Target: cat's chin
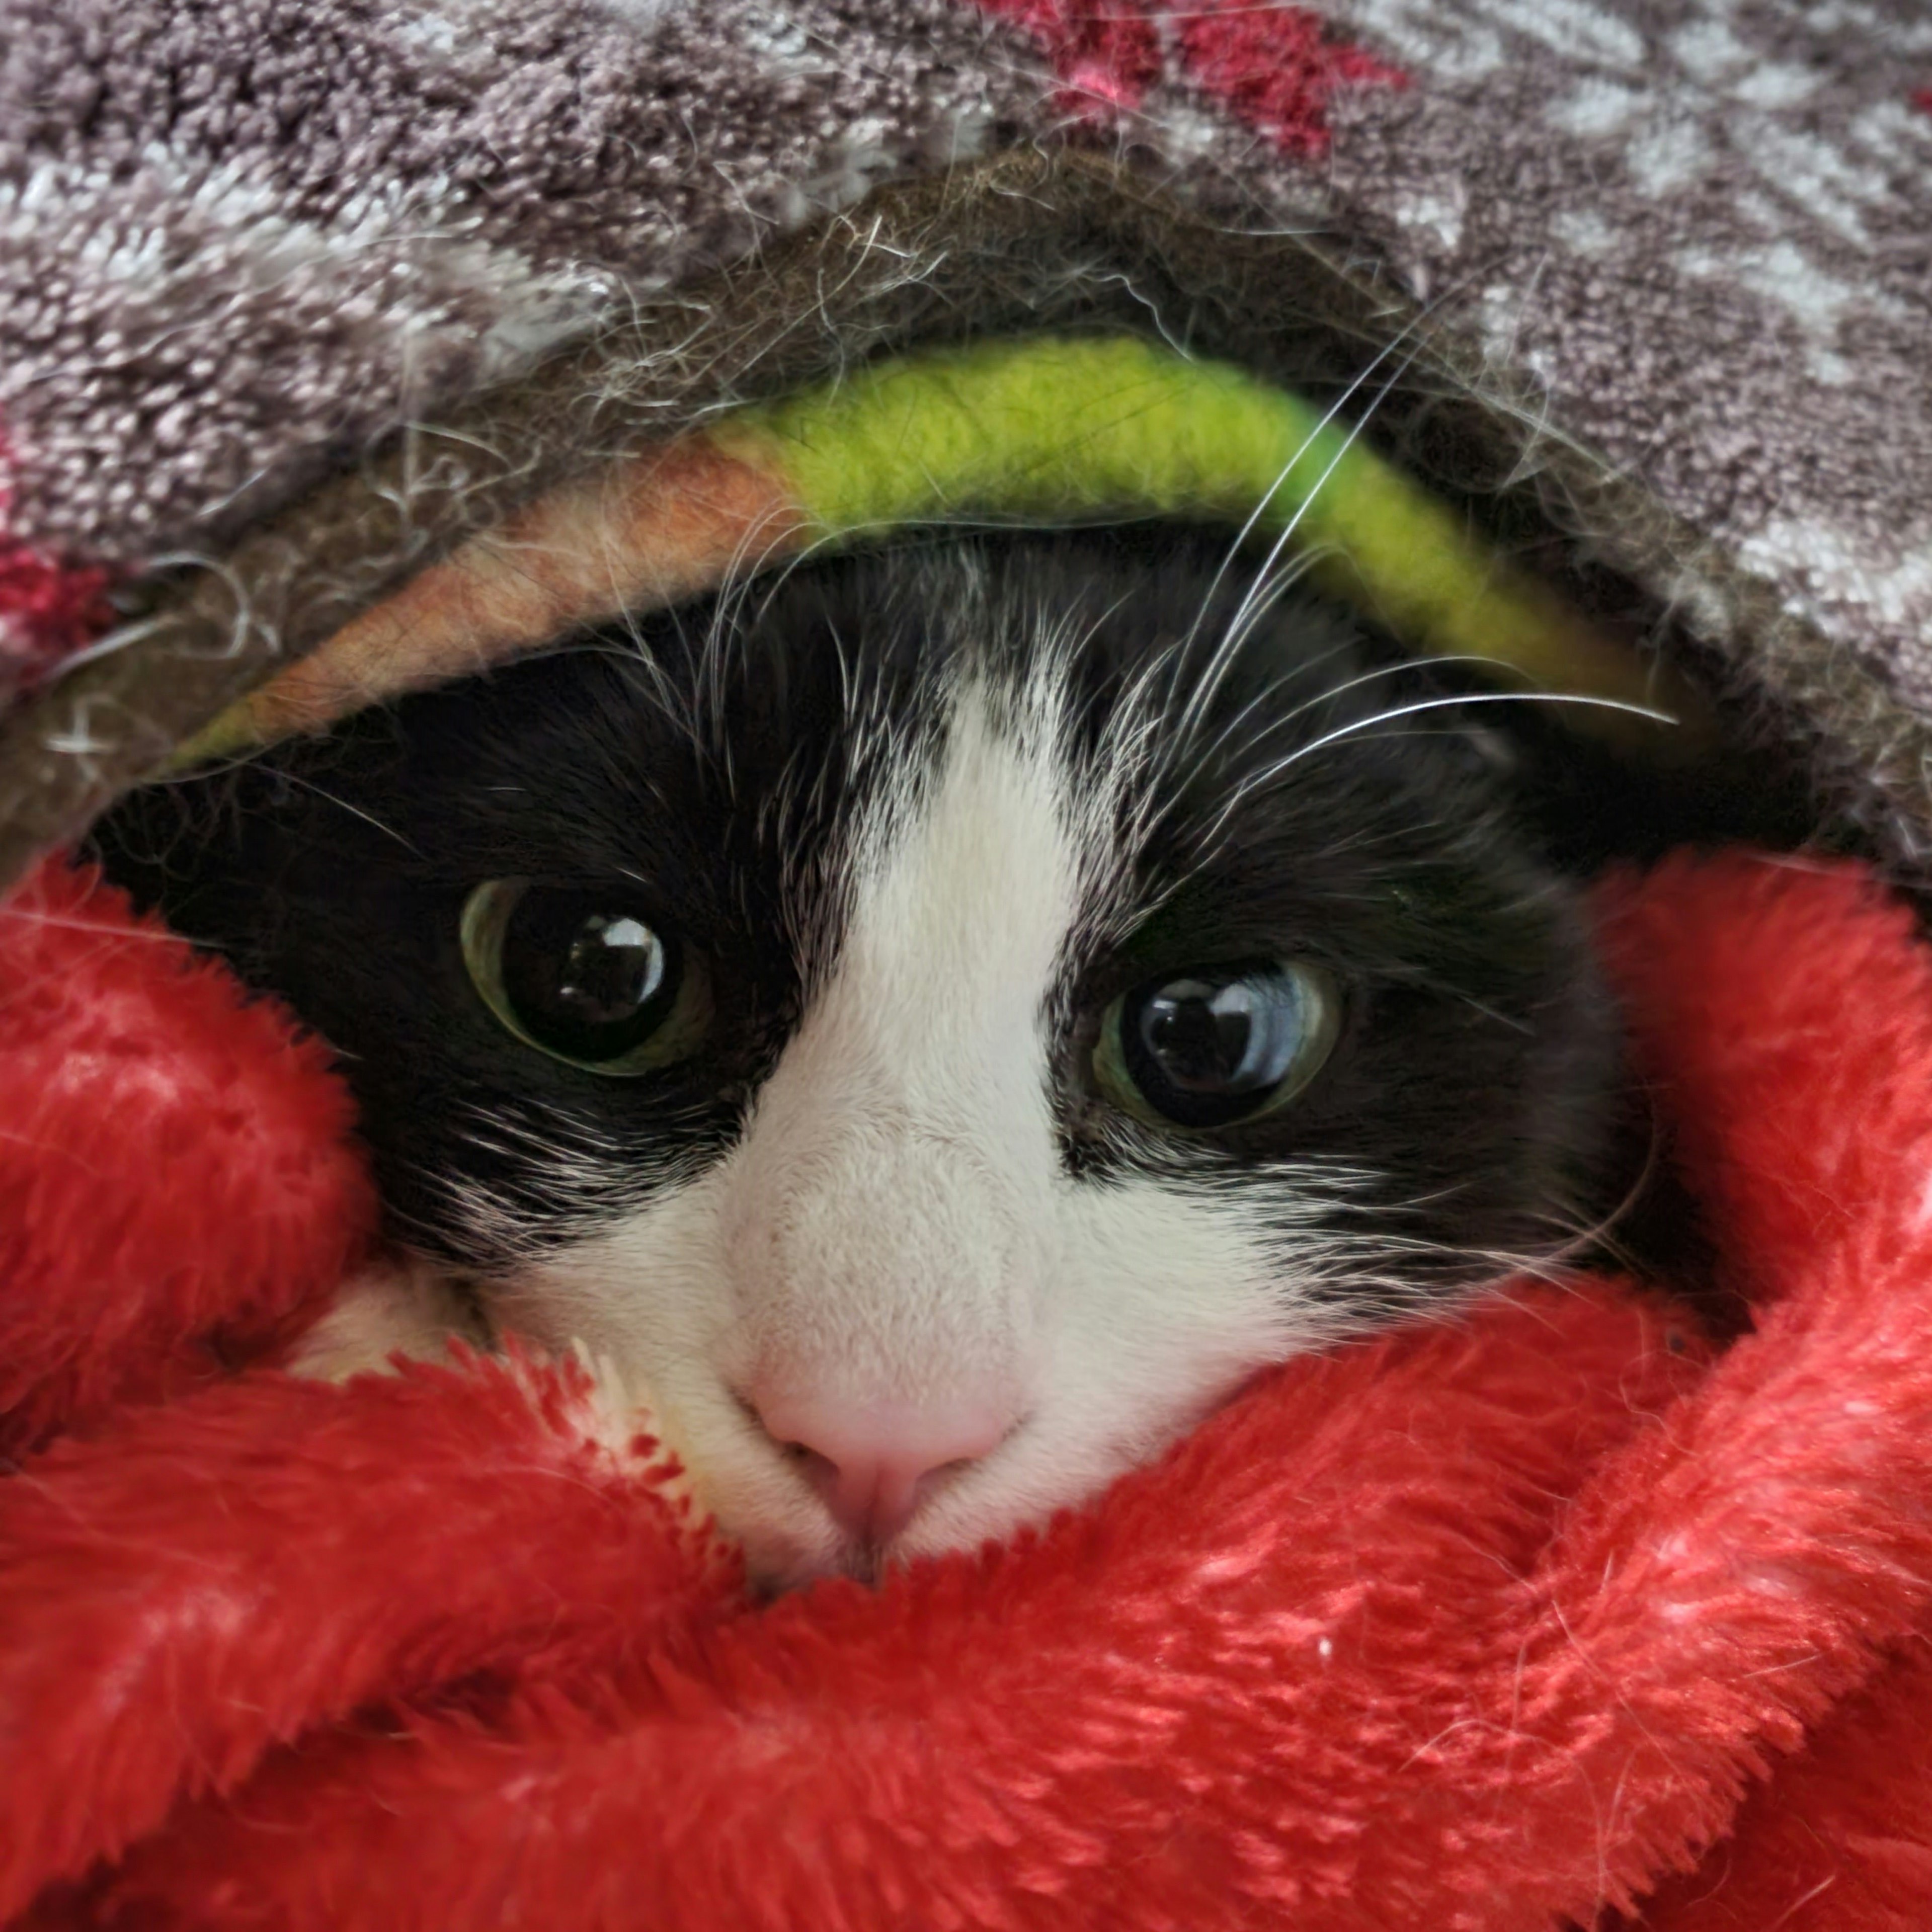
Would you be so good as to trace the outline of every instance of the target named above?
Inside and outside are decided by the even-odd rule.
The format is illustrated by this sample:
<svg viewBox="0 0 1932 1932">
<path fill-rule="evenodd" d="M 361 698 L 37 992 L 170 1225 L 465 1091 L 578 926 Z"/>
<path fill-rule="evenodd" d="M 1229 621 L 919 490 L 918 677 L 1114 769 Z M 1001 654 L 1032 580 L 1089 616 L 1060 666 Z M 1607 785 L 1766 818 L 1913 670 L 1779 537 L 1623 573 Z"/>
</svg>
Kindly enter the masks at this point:
<svg viewBox="0 0 1932 1932">
<path fill-rule="evenodd" d="M 890 1552 L 856 1548 L 828 1559 L 776 1559 L 762 1564 L 747 1555 L 746 1576 L 747 1591 L 754 1602 L 762 1605 L 805 1589 L 836 1583 L 854 1583 L 868 1589 L 877 1589 L 909 1558 L 896 1558 Z"/>
</svg>

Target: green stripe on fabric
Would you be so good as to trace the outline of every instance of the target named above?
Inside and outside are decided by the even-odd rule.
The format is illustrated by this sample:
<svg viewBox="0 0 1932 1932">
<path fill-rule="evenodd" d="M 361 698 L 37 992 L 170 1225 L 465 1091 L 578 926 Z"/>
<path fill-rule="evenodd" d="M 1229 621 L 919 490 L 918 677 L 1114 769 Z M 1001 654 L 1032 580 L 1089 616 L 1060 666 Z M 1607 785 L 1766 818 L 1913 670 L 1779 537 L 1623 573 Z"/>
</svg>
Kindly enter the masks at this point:
<svg viewBox="0 0 1932 1932">
<path fill-rule="evenodd" d="M 1377 618 L 1414 650 L 1474 657 L 1514 669 L 1535 689 L 1663 708 L 1694 727 L 1696 700 L 1673 676 L 1582 619 L 1550 590 L 1513 568 L 1452 508 L 1430 495 L 1308 402 L 1224 364 L 1200 361 L 1132 338 L 1046 339 L 990 343 L 880 364 L 723 421 L 709 433 L 725 452 L 780 472 L 819 538 L 856 538 L 918 522 L 985 519 L 1040 524 L 1148 514 L 1248 520 L 1264 540 L 1289 531 L 1320 587 Z M 1658 728 L 1626 713 L 1566 705 L 1571 724 L 1658 751 Z M 1688 752 L 1702 733 L 1690 728 L 1675 748 Z"/>
</svg>

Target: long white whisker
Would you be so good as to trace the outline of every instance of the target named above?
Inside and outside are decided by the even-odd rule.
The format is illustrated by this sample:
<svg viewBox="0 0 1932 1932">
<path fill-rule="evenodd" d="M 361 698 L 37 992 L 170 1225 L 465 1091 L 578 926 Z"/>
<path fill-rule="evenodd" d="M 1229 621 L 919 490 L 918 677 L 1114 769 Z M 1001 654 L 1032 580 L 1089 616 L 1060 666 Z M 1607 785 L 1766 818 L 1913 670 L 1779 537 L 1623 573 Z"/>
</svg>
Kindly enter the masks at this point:
<svg viewBox="0 0 1932 1932">
<path fill-rule="evenodd" d="M 1570 704 L 1612 711 L 1660 724 L 1673 725 L 1678 722 L 1675 715 L 1638 703 L 1588 694 L 1526 692 L 1462 694 L 1422 700 L 1340 726 L 1310 742 L 1261 774 L 1259 782 L 1266 782 L 1300 760 L 1358 731 L 1409 716 L 1442 709 L 1481 704 L 1528 702 Z"/>
<path fill-rule="evenodd" d="M 1218 592 L 1227 571 L 1297 465 L 1378 369 L 1432 317 L 1451 291 L 1423 308 L 1377 352 L 1334 400 L 1255 506 L 1223 556 L 1202 600 L 1202 615 Z M 1420 346 L 1412 350 L 1390 382 L 1412 365 Z M 1385 398 L 1389 386 L 1386 384 L 1382 394 Z M 1187 642 L 1191 644 L 1195 632 L 1191 632 Z"/>
<path fill-rule="evenodd" d="M 1228 622 L 1228 640 L 1245 637 L 1252 605 L 1258 594 L 1324 487 L 1355 446 L 1398 382 L 1412 365 L 1417 351 L 1412 351 L 1388 376 L 1362 416 L 1351 426 L 1341 445 L 1276 537 L 1246 593 Z"/>
<path fill-rule="evenodd" d="M 1610 711 L 1668 726 L 1678 722 L 1673 715 L 1634 702 L 1579 694 L 1526 692 L 1462 694 L 1422 700 L 1370 715 L 1329 730 L 1245 780 L 1228 797 L 1204 835 L 1203 843 L 1210 844 L 1220 836 L 1232 815 L 1259 790 L 1273 782 L 1300 761 L 1337 742 L 1407 718 L 1438 710 L 1485 704 L 1531 703 L 1572 705 Z"/>
<path fill-rule="evenodd" d="M 1269 718 L 1265 723 L 1270 730 L 1284 728 L 1312 711 L 1353 691 L 1388 677 L 1413 672 L 1416 668 L 1412 662 L 1400 662 L 1381 665 L 1325 688 L 1278 716 Z M 1210 742 L 1192 754 L 1192 761 L 1197 766 L 1204 764 L 1219 752 L 1233 734 L 1273 694 L 1272 688 L 1260 692 L 1227 722 Z M 1472 665 L 1493 668 L 1495 662 L 1474 653 L 1456 653 L 1431 659 L 1432 664 Z M 1505 695 L 1534 697 L 1540 694 L 1526 692 Z"/>
</svg>

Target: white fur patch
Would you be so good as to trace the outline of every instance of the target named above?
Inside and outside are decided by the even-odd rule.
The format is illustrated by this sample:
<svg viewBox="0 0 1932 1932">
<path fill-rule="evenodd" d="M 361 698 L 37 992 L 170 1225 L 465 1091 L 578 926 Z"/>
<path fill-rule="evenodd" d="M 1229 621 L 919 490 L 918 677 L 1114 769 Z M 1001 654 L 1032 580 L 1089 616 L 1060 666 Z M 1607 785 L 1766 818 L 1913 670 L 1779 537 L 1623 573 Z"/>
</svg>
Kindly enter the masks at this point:
<svg viewBox="0 0 1932 1932">
<path fill-rule="evenodd" d="M 473 1312 L 430 1264 L 407 1257 L 374 1264 L 345 1285 L 333 1306 L 304 1337 L 289 1366 L 292 1372 L 314 1379 L 339 1382 L 361 1374 L 387 1372 L 398 1355 L 421 1361 L 442 1360 L 454 1340 L 481 1345 L 488 1339 L 477 1327 Z"/>
</svg>

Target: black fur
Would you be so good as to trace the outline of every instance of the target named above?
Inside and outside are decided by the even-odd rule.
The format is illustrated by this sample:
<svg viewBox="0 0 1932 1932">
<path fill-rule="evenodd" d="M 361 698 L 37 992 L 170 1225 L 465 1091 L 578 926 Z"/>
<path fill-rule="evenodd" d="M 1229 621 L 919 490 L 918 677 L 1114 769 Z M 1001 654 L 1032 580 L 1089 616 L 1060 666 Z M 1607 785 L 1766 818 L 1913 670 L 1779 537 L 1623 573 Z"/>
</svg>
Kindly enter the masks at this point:
<svg viewBox="0 0 1932 1932">
<path fill-rule="evenodd" d="M 839 944 L 850 833 L 880 784 L 909 763 L 928 770 L 944 736 L 937 693 L 963 669 L 1014 691 L 1054 625 L 1071 635 L 1070 734 L 1076 758 L 1117 758 L 1111 728 L 1133 682 L 1153 668 L 1158 757 L 1123 797 L 1120 865 L 1086 915 L 1052 995 L 1055 1106 L 1067 1174 L 1092 1187 L 1152 1168 L 1191 1186 L 1244 1189 L 1295 1239 L 1287 1177 L 1315 1168 L 1363 1177 L 1332 1216 L 1360 1258 L 1337 1292 L 1373 1307 L 1499 1271 L 1497 1256 L 1546 1253 L 1610 1204 L 1623 1183 L 1606 1163 L 1616 1056 L 1615 1016 L 1594 968 L 1575 888 L 1545 860 L 1497 768 L 1453 712 L 1378 717 L 1435 694 L 1411 674 L 1382 670 L 1348 619 L 1296 592 L 1275 603 L 1231 661 L 1192 732 L 1177 728 L 1250 580 L 1239 566 L 1216 583 L 1225 539 L 1142 529 L 1106 535 L 936 539 L 812 565 L 704 605 L 572 639 L 542 658 L 358 718 L 326 740 L 286 746 L 235 772 L 151 790 L 114 814 L 97 839 L 110 871 L 196 940 L 224 950 L 250 984 L 280 994 L 341 1053 L 398 1229 L 415 1243 L 484 1268 L 620 1214 L 725 1150 Z M 716 1018 L 694 1058 L 634 1080 L 610 1080 L 546 1058 L 506 1033 L 468 984 L 457 940 L 459 910 L 479 880 L 508 875 L 575 885 L 622 882 L 710 964 Z M 1122 989 L 1185 968 L 1283 955 L 1318 960 L 1346 990 L 1345 1034 L 1329 1064 L 1292 1106 L 1246 1128 L 1171 1135 L 1125 1118 L 1095 1090 L 1090 1060 L 1100 1012 Z M 970 634 L 962 634 L 962 584 L 985 591 Z M 482 1196 L 504 1210 L 485 1226 L 464 1205 Z"/>
</svg>

